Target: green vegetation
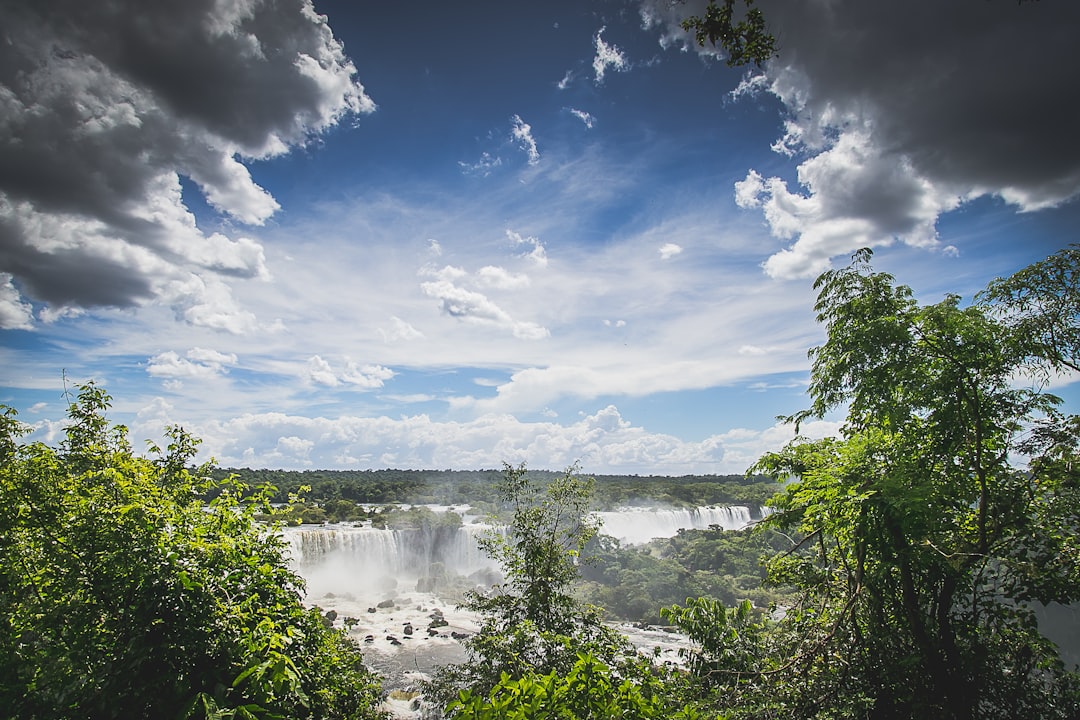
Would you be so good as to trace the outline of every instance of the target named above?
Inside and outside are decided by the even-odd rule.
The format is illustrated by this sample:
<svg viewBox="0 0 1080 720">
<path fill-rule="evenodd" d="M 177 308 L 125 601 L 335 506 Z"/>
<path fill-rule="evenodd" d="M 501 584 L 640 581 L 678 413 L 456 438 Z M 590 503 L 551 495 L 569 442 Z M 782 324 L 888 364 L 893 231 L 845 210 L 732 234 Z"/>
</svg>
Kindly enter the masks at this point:
<svg viewBox="0 0 1080 720">
<path fill-rule="evenodd" d="M 766 526 L 737 531 L 713 527 L 703 530 L 683 529 L 673 538 L 655 540 L 644 546 L 622 546 L 612 538 L 602 536 L 589 545 L 587 560 L 579 566 L 581 578 L 575 587 L 578 596 L 588 603 L 602 607 L 609 618 L 649 624 L 666 624 L 660 613 L 663 607 L 684 601 L 689 597 L 709 597 L 731 605 L 749 599 L 757 608 L 787 602 L 792 589 L 787 586 L 762 587 L 765 580 L 764 559 L 791 548 L 791 537 Z"/>
<path fill-rule="evenodd" d="M 748 532 L 687 531 L 641 548 L 624 548 L 597 533 L 594 479 L 504 467 L 486 501 L 506 519 L 507 531 L 488 534 L 483 546 L 505 569 L 506 581 L 489 592 L 469 591 L 463 604 L 481 616 L 481 631 L 464 641 L 468 659 L 437 672 L 426 690 L 449 715 L 468 719 L 662 717 L 744 720 L 936 717 L 951 720 L 1080 717 L 1080 678 L 1039 630 L 1034 613 L 1043 603 L 1080 603 L 1080 417 L 1065 415 L 1046 386 L 1057 372 L 1080 370 L 1080 247 L 1074 246 L 992 285 L 967 308 L 954 296 L 924 307 L 889 275 L 872 270 L 869 250 L 818 278 L 817 316 L 827 329 L 826 343 L 813 350 L 809 408 L 788 418 L 795 424 L 839 410 L 847 416 L 839 438 L 798 439 L 761 459 L 752 471 L 786 481 L 651 478 L 644 484 L 688 503 L 715 492 L 756 494 L 771 486 L 774 512 Z M 281 542 L 258 518 L 362 518 L 436 536 L 460 527 L 458 514 L 357 506 L 363 484 L 338 482 L 317 507 L 292 497 L 280 514 L 269 506 L 273 491 L 189 467 L 197 444 L 180 429 L 171 429 L 169 447 L 134 456 L 123 428 L 106 422 L 107 394 L 88 384 L 70 406 L 66 438 L 57 449 L 20 441 L 26 431 L 7 407 L 0 416 L 0 703 L 17 717 L 376 718 L 379 688 L 354 644 L 301 602 L 302 581 L 286 568 Z M 684 669 L 654 664 L 605 623 L 597 599 L 622 616 L 669 622 L 692 638 Z M 397 486 L 376 475 L 368 489 L 387 498 L 403 490 L 453 494 L 421 476 L 405 473 Z M 644 496 L 639 478 L 609 480 L 606 499 L 620 504 Z"/>
<path fill-rule="evenodd" d="M 707 43 L 725 50 L 728 54 L 726 64 L 733 67 L 745 65 L 752 62 L 759 67 L 776 54 L 776 41 L 774 36 L 767 32 L 764 14 L 758 9 L 753 7 L 753 0 L 742 0 L 746 11 L 742 18 L 736 19 L 735 10 L 736 0 L 724 0 L 719 4 L 714 0 L 710 0 L 702 16 L 689 16 L 682 24 L 683 29 L 694 32 L 697 43 L 703 47 Z"/>
<path fill-rule="evenodd" d="M 459 505 L 468 504 L 483 511 L 496 511 L 502 502 L 500 491 L 503 471 L 491 470 L 468 471 L 438 470 L 390 470 L 297 471 L 234 468 L 210 470 L 215 479 L 233 477 L 250 486 L 273 485 L 276 489 L 271 501 L 285 504 L 291 497 L 302 493 L 308 505 L 318 505 L 327 514 L 326 521 L 363 519 L 371 516 L 353 506 L 402 503 Z M 695 507 L 724 504 L 761 506 L 778 490 L 777 482 L 765 476 L 723 475 L 694 475 L 677 477 L 624 475 L 594 475 L 593 502 L 598 510 L 635 505 L 669 505 L 675 507 Z M 528 470 L 529 481 L 542 485 L 556 480 L 562 475 L 556 471 Z"/>
<path fill-rule="evenodd" d="M 500 488 L 504 500 L 512 506 L 512 518 L 505 534 L 492 532 L 481 542 L 486 551 L 502 563 L 507 581 L 487 592 L 473 591 L 467 597 L 463 606 L 482 615 L 480 632 L 466 640 L 467 661 L 443 668 L 427 687 L 429 695 L 451 713 L 467 718 L 530 717 L 543 705 L 549 705 L 554 717 L 607 717 L 600 712 L 621 708 L 627 711 L 648 699 L 660 708 L 667 708 L 654 691 L 643 692 L 643 680 L 652 677 L 648 661 L 638 655 L 625 638 L 603 623 L 599 609 L 579 602 L 571 592 L 583 552 L 599 527 L 590 513 L 592 479 L 582 479 L 570 471 L 543 486 L 531 481 L 524 468 L 506 466 Z M 549 694 L 559 698 L 564 705 L 551 705 Z"/>
<path fill-rule="evenodd" d="M 110 398 L 93 384 L 84 386 L 70 406 L 66 439 L 58 449 L 19 442 L 26 430 L 7 407 L 0 416 L 0 707 L 8 718 L 129 718 L 152 717 L 225 718 L 378 718 L 379 684 L 365 667 L 357 647 L 340 631 L 327 628 L 319 612 L 301 604 L 302 580 L 287 569 L 281 542 L 255 521 L 256 510 L 269 511 L 266 489 L 254 491 L 230 479 L 214 483 L 205 477 L 205 468 L 188 470 L 197 442 L 178 428 L 171 429 L 168 449 L 151 448 L 151 458 L 134 456 L 122 426 L 110 426 L 105 417 Z M 213 486 L 216 498 L 207 507 L 200 498 Z"/>
<path fill-rule="evenodd" d="M 919 306 L 908 289 L 869 267 L 870 251 L 859 252 L 850 267 L 826 272 L 818 281 L 817 313 L 827 330 L 827 343 L 812 351 L 811 408 L 792 417 L 795 423 L 843 407 L 847 415 L 841 437 L 813 442 L 799 439 L 762 459 L 754 470 L 792 479 L 772 504 L 778 510 L 765 523 L 780 530 L 798 530 L 805 551 L 775 555 L 767 564 L 768 581 L 792 584 L 800 595 L 777 622 L 697 601 L 665 613 L 700 644 L 693 663 L 700 681 L 699 702 L 726 707 L 730 717 L 1075 718 L 1080 712 L 1078 676 L 1062 667 L 1056 648 L 1039 633 L 1031 603 L 1080 600 L 1080 544 L 1077 539 L 1080 420 L 1058 413 L 1059 399 L 1041 389 L 1051 371 L 1076 365 L 1078 328 L 1076 270 L 1080 251 L 1074 246 L 1010 279 L 996 283 L 970 307 L 962 308 L 954 295 L 935 305 Z M 1026 472 L 1010 464 L 1017 457 L 1029 458 Z"/>
</svg>

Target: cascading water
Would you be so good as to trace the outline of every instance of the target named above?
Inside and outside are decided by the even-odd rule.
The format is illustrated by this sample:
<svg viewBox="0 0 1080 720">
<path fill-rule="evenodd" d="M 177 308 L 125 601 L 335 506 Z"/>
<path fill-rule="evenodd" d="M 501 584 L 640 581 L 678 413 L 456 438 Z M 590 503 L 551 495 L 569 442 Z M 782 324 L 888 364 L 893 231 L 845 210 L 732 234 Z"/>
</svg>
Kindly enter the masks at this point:
<svg viewBox="0 0 1080 720">
<path fill-rule="evenodd" d="M 327 569 L 339 577 L 351 577 L 372 582 L 387 578 L 414 580 L 427 575 L 437 566 L 448 574 L 467 576 L 477 572 L 495 570 L 497 565 L 480 549 L 477 541 L 481 534 L 492 530 L 490 525 L 475 523 L 456 526 L 435 525 L 411 528 L 378 528 L 367 525 L 338 525 L 304 526 L 282 529 L 297 571 L 309 579 L 318 569 Z M 642 544 L 656 538 L 672 537 L 681 529 L 706 529 L 714 524 L 726 530 L 739 529 L 754 521 L 750 508 L 742 506 L 718 506 L 685 509 L 631 508 L 594 513 L 602 522 L 601 532 L 616 538 L 625 544 Z"/>
<path fill-rule="evenodd" d="M 494 568 L 494 564 L 480 549 L 477 541 L 481 534 L 490 530 L 490 526 L 476 524 L 457 527 L 379 528 L 363 525 L 301 526 L 282 530 L 289 546 L 295 567 L 303 575 L 315 568 L 332 564 L 339 572 L 361 577 L 405 577 L 413 579 L 428 574 L 433 566 L 440 565 L 447 573 L 463 575 Z"/>
<path fill-rule="evenodd" d="M 684 509 L 627 508 L 616 511 L 597 512 L 596 516 L 603 522 L 600 533 L 614 537 L 624 544 L 644 544 L 655 538 L 666 538 L 675 536 L 680 529 L 707 529 L 714 524 L 728 531 L 740 529 L 753 522 L 751 510 L 743 506 L 719 506 Z"/>
</svg>

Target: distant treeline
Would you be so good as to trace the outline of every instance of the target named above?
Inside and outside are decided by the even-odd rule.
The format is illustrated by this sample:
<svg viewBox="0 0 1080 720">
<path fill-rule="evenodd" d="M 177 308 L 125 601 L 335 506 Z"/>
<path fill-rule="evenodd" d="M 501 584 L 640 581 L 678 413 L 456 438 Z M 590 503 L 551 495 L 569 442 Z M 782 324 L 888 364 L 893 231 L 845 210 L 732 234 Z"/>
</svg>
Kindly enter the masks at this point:
<svg viewBox="0 0 1080 720">
<path fill-rule="evenodd" d="M 303 497 L 310 502 L 323 503 L 339 500 L 371 504 L 403 502 L 449 504 L 497 504 L 503 469 L 464 470 L 311 470 L 299 471 L 243 468 L 220 468 L 213 471 L 217 478 L 234 475 L 243 482 L 253 486 L 268 484 L 277 488 L 273 501 L 286 502 L 304 486 Z M 645 476 L 633 475 L 589 475 L 596 480 L 594 498 L 600 508 L 643 503 L 661 503 L 676 506 L 695 506 L 721 504 L 738 504 L 760 506 L 777 492 L 780 486 L 770 478 L 762 476 L 726 475 Z M 530 470 L 527 475 L 541 483 L 559 477 L 563 472 Z"/>
</svg>

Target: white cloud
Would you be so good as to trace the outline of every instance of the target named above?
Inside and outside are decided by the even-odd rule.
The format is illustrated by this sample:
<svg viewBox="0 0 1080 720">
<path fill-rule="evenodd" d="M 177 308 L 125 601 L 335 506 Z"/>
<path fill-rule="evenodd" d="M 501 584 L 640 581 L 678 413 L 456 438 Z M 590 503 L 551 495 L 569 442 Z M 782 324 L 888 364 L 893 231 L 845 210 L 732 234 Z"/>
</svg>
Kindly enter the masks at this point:
<svg viewBox="0 0 1080 720">
<path fill-rule="evenodd" d="M 379 332 L 385 342 L 390 343 L 400 341 L 406 341 L 419 339 L 424 337 L 423 333 L 418 330 L 409 323 L 395 316 L 391 318 L 392 327 L 388 330 L 379 327 Z"/>
<path fill-rule="evenodd" d="M 310 358 L 308 362 L 308 380 L 315 384 L 330 387 L 335 387 L 339 385 L 340 381 L 328 362 L 316 354 Z"/>
<path fill-rule="evenodd" d="M 147 373 L 153 377 L 175 380 L 194 379 L 204 379 L 226 374 L 229 367 L 237 366 L 238 358 L 234 353 L 223 353 L 210 349 L 196 347 L 186 351 L 184 358 L 174 351 L 165 351 L 151 358 L 147 365 Z"/>
<path fill-rule="evenodd" d="M 527 245 L 533 248 L 524 256 L 530 258 L 533 262 L 542 267 L 547 267 L 548 261 L 545 246 L 535 237 L 525 237 L 514 231 L 507 229 L 506 234 L 507 238 L 518 245 Z"/>
<path fill-rule="evenodd" d="M 736 99 L 770 93 L 786 110 L 785 127 L 772 149 L 800 161 L 797 188 L 775 177 L 763 178 L 753 170 L 734 189 L 739 206 L 762 210 L 774 236 L 794 242 L 764 263 L 767 273 L 778 278 L 809 277 L 830 266 L 831 260 L 861 247 L 901 242 L 916 247 L 937 249 L 937 221 L 942 215 L 979 196 L 995 196 L 1025 212 L 1054 207 L 1080 195 L 1080 144 L 1075 129 L 1080 122 L 1080 104 L 1064 89 L 1080 85 L 1080 69 L 1070 31 L 1080 20 L 1080 5 L 982 5 L 977 10 L 927 1 L 869 4 L 856 0 L 830 0 L 827 13 L 814 3 L 771 3 L 763 9 L 771 30 L 779 39 L 778 56 L 766 63 L 763 72 L 746 76 L 730 96 Z M 642 19 L 646 28 L 660 28 L 662 45 L 686 47 L 690 40 L 678 24 L 685 15 L 700 14 L 705 4 L 699 0 L 675 4 L 654 0 L 641 0 Z M 1042 51 L 1019 57 L 1001 47 L 1041 47 Z"/>
<path fill-rule="evenodd" d="M 189 178 L 217 211 L 241 223 L 261 225 L 280 208 L 276 200 L 253 180 L 243 161 L 277 155 L 308 142 L 348 114 L 372 112 L 375 106 L 355 78 L 356 70 L 325 21 L 306 0 L 289 3 L 205 3 L 182 14 L 163 4 L 81 4 L 75 15 L 63 0 L 41 0 L 5 14 L 6 62 L 0 65 L 0 164 L 10 171 L 0 178 L 0 265 L 13 277 L 25 298 L 45 305 L 41 318 L 52 319 L 87 309 L 175 303 L 172 291 L 191 274 L 202 276 L 206 284 L 233 282 L 236 278 L 269 277 L 261 245 L 251 238 L 202 233 L 180 192 L 180 177 Z M 235 307 L 221 314 L 195 303 L 180 313 L 186 320 L 237 332 L 254 325 L 254 318 Z"/>
<path fill-rule="evenodd" d="M 236 335 L 250 334 L 258 329 L 258 321 L 254 314 L 239 307 L 229 286 L 218 277 L 211 275 L 200 275 L 193 273 L 187 277 L 170 282 L 161 292 L 162 297 L 168 301 L 179 319 L 192 325 L 230 333 Z"/>
<path fill-rule="evenodd" d="M 310 383 L 327 387 L 336 387 L 347 385 L 369 390 L 382 387 L 386 381 L 394 377 L 395 373 L 391 369 L 378 365 L 367 365 L 359 366 L 349 358 L 344 358 L 344 364 L 341 370 L 335 370 L 330 363 L 318 355 L 309 358 L 307 366 L 307 378 Z"/>
<path fill-rule="evenodd" d="M 18 290 L 13 286 L 11 273 L 0 273 L 0 329 L 32 329 L 32 306 L 23 300 Z"/>
<path fill-rule="evenodd" d="M 752 73 L 744 76 L 738 85 L 733 90 L 729 92 L 729 97 L 735 100 L 753 97 L 766 93 L 770 87 L 770 82 L 766 73 Z"/>
<path fill-rule="evenodd" d="M 395 372 L 389 368 L 372 364 L 358 365 L 347 358 L 341 376 L 342 380 L 347 384 L 366 389 L 374 389 L 382 387 L 386 381 L 391 379 L 395 376 Z"/>
<path fill-rule="evenodd" d="M 662 260 L 667 260 L 682 253 L 683 249 L 679 244 L 669 242 L 661 246 L 658 251 Z"/>
<path fill-rule="evenodd" d="M 468 324 L 492 326 L 511 330 L 514 336 L 522 339 L 535 340 L 545 338 L 550 334 L 548 330 L 532 322 L 514 320 L 508 313 L 483 294 L 459 286 L 448 280 L 442 279 L 421 284 L 421 290 L 427 295 L 438 300 L 441 311 L 445 314 Z"/>
<path fill-rule="evenodd" d="M 353 468 L 388 467 L 426 469 L 437 467 L 475 468 L 496 466 L 502 462 L 525 463 L 532 468 L 561 469 L 579 462 L 584 472 L 666 473 L 676 475 L 694 473 L 742 473 L 764 452 L 777 449 L 794 437 L 792 427 L 777 425 L 764 431 L 736 429 L 697 441 L 684 441 L 668 434 L 651 432 L 624 419 L 616 407 L 608 405 L 567 424 L 555 423 L 553 412 L 545 412 L 546 422 L 523 422 L 509 415 L 491 414 L 463 422 L 438 422 L 423 414 L 398 418 L 345 416 L 313 418 L 275 413 L 250 414 L 222 421 L 213 421 L 197 430 L 204 439 L 204 452 L 215 456 L 222 466 Z M 805 437 L 815 438 L 837 432 L 837 424 L 817 421 L 805 424 L 802 430 Z"/>
<path fill-rule="evenodd" d="M 570 107 L 569 111 L 572 115 L 582 121 L 588 129 L 592 129 L 597 121 L 594 116 L 587 112 Z"/>
<path fill-rule="evenodd" d="M 475 163 L 468 163 L 461 161 L 458 163 L 463 173 L 470 175 L 477 175 L 483 177 L 491 175 L 493 171 L 502 165 L 501 157 L 492 155 L 485 151 Z M 533 148 L 535 151 L 535 144 Z"/>
<path fill-rule="evenodd" d="M 798 238 L 794 244 L 770 257 L 763 266 L 770 276 L 781 278 L 812 277 L 829 267 L 831 258 L 849 254 L 860 248 L 887 245 L 897 240 L 918 248 L 937 245 L 936 221 L 940 214 L 959 205 L 962 198 L 935 188 L 926 178 L 920 177 L 905 159 L 880 154 L 867 133 L 847 130 L 827 149 L 798 165 L 798 179 L 806 194 L 792 193 L 780 178 L 763 179 L 754 170 L 735 186 L 736 203 L 745 208 L 762 208 L 773 235 L 779 238 Z"/>
<path fill-rule="evenodd" d="M 529 286 L 530 282 L 530 278 L 526 275 L 512 273 L 502 267 L 490 266 L 486 266 L 477 271 L 477 278 L 481 285 L 499 289 L 516 289 Z"/>
<path fill-rule="evenodd" d="M 529 165 L 536 165 L 540 159 L 540 155 L 534 138 L 533 138 L 531 126 L 523 121 L 519 115 L 512 116 L 512 127 L 511 134 L 513 139 L 517 142 L 519 146 L 527 155 Z"/>
<path fill-rule="evenodd" d="M 616 46 L 607 44 L 602 36 L 607 27 L 601 27 L 594 36 L 594 44 L 596 52 L 593 62 L 594 77 L 596 84 L 603 84 L 607 69 L 612 69 L 618 72 L 623 72 L 629 69 L 630 65 L 626 55 Z"/>
</svg>

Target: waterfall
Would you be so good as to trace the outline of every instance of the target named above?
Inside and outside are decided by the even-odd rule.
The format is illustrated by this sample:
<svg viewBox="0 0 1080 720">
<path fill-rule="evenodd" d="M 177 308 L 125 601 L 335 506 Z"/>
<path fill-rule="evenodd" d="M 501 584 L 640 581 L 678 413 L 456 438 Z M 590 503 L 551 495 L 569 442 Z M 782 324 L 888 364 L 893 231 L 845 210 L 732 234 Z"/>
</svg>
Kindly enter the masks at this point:
<svg viewBox="0 0 1080 720">
<path fill-rule="evenodd" d="M 740 529 L 751 523 L 753 519 L 750 509 L 744 506 L 716 506 L 685 509 L 631 508 L 594 513 L 603 523 L 600 532 L 616 538 L 625 544 L 644 544 L 655 538 L 674 537 L 680 529 L 707 529 L 714 524 L 728 531 Z"/>
<path fill-rule="evenodd" d="M 288 545 L 294 569 L 308 581 L 309 591 L 329 590 L 364 595 L 397 587 L 414 587 L 422 579 L 461 576 L 497 572 L 497 564 L 481 550 L 477 541 L 482 534 L 491 531 L 492 526 L 479 523 L 459 525 L 428 525 L 417 527 L 380 528 L 348 523 L 282 528 L 283 536 Z M 706 529 L 714 524 L 728 530 L 742 528 L 754 520 L 750 509 L 743 506 L 716 506 L 687 509 L 631 508 L 594 513 L 602 522 L 601 532 L 616 538 L 625 544 L 643 544 L 655 538 L 673 537 L 681 529 Z"/>
<path fill-rule="evenodd" d="M 451 574 L 468 575 L 476 571 L 493 568 L 494 564 L 479 547 L 477 539 L 491 527 L 477 524 L 454 527 L 403 528 L 390 529 L 359 525 L 303 526 L 283 529 L 283 535 L 289 547 L 294 566 L 302 575 L 314 568 L 333 565 L 337 572 L 363 576 L 416 578 L 428 574 L 432 566 L 439 563 Z"/>
</svg>

